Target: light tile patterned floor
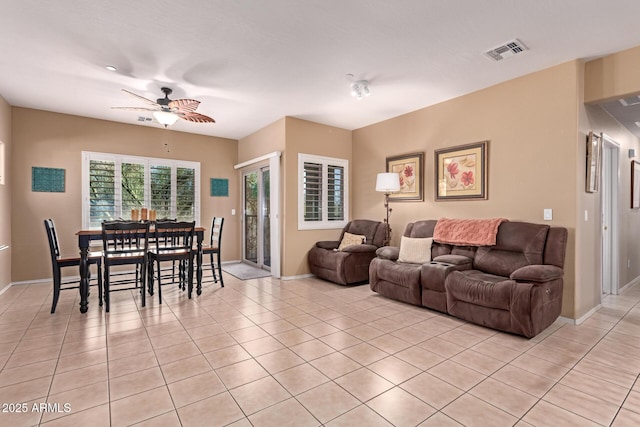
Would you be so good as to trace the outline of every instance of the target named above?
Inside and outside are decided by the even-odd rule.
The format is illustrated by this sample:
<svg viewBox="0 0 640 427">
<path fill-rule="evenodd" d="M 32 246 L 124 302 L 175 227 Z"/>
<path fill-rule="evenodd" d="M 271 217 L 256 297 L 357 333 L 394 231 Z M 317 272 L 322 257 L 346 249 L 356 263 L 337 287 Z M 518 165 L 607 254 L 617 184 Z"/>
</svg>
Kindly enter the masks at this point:
<svg viewBox="0 0 640 427">
<path fill-rule="evenodd" d="M 640 426 L 640 287 L 629 288 L 623 295 L 607 297 L 602 309 L 578 327 L 558 321 L 532 341 L 473 325 L 439 313 L 390 300 L 371 292 L 368 286 L 342 287 L 312 278 L 284 282 L 267 278 L 242 282 L 225 274 L 226 288 L 207 284 L 202 295 L 189 300 L 184 293 L 168 285 L 163 291 L 164 303 L 148 297 L 146 308 L 139 307 L 139 296 L 130 290 L 112 294 L 111 314 L 99 308 L 94 289 L 88 314 L 79 313 L 77 291 L 63 291 L 55 316 L 50 314 L 51 285 L 41 284 L 13 286 L 0 297 L 0 426 L 140 425 L 155 426 L 419 426 Z"/>
</svg>

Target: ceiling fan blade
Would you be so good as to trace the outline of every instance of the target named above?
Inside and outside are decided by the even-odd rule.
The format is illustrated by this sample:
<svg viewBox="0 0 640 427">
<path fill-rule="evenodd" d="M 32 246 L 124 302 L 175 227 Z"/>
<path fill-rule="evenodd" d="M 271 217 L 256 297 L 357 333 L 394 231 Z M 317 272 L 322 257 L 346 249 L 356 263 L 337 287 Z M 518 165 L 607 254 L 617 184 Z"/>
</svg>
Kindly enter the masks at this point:
<svg viewBox="0 0 640 427">
<path fill-rule="evenodd" d="M 125 89 L 122 89 L 122 91 L 135 98 L 143 102 L 144 103 L 155 106 L 158 106 L 158 103 L 152 100 L 146 98 L 142 96 L 136 94 Z"/>
<path fill-rule="evenodd" d="M 193 112 L 181 112 L 177 114 L 181 119 L 192 122 L 199 123 L 215 123 L 214 119 L 205 115 Z"/>
<path fill-rule="evenodd" d="M 176 99 L 178 100 L 173 100 L 169 102 L 168 106 L 173 110 L 177 110 L 177 112 L 195 112 L 201 102 L 193 99 Z"/>
<path fill-rule="evenodd" d="M 158 111 L 161 109 L 159 108 L 154 108 L 136 107 L 111 107 L 111 109 L 125 110 L 130 111 L 149 111 L 151 112 Z"/>
</svg>

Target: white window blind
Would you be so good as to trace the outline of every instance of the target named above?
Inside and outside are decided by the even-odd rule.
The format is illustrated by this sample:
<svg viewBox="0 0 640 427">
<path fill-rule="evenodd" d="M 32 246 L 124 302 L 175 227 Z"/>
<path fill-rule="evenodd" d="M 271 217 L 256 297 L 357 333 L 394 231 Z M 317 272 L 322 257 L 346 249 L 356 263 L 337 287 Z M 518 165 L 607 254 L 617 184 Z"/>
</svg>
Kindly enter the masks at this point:
<svg viewBox="0 0 640 427">
<path fill-rule="evenodd" d="M 83 228 L 99 228 L 101 221 L 122 218 L 128 220 L 131 216 L 131 210 L 145 207 L 157 210 L 157 218 L 174 218 L 200 223 L 200 163 L 192 162 L 88 152 L 83 152 L 83 180 L 82 184 L 83 204 Z"/>
<path fill-rule="evenodd" d="M 305 229 L 343 228 L 348 218 L 348 160 L 301 154 L 299 154 L 299 200 L 298 229 Z"/>
</svg>

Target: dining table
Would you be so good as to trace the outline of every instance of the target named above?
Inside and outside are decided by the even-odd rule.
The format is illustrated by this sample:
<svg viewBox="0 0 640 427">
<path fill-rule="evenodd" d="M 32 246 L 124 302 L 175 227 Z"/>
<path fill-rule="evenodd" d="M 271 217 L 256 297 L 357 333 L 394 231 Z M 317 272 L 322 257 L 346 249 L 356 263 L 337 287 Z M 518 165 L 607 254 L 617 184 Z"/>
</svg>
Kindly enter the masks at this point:
<svg viewBox="0 0 640 427">
<path fill-rule="evenodd" d="M 89 267 L 88 258 L 90 243 L 93 240 L 102 240 L 102 229 L 82 229 L 76 232 L 80 254 L 79 270 L 80 280 L 79 290 L 80 292 L 80 313 L 86 313 L 88 309 L 89 283 Z M 197 249 L 196 252 L 196 292 L 199 296 L 202 291 L 202 244 L 204 237 L 205 227 L 195 227 L 195 232 Z M 150 229 L 153 230 L 153 224 Z"/>
</svg>

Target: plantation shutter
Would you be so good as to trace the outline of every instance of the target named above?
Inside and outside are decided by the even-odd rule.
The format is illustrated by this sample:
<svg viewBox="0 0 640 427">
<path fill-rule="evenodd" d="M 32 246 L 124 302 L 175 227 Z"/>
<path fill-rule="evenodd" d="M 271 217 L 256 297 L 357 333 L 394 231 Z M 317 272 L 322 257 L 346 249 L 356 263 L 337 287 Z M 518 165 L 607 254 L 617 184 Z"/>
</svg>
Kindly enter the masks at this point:
<svg viewBox="0 0 640 427">
<path fill-rule="evenodd" d="M 177 176 L 176 181 L 177 185 L 176 196 L 176 214 L 178 221 L 190 221 L 193 219 L 195 210 L 200 208 L 196 206 L 195 187 L 195 169 L 178 167 L 176 171 Z"/>
<path fill-rule="evenodd" d="M 341 221 L 345 219 L 344 212 L 344 167 L 329 165 L 327 167 L 328 196 L 327 201 L 328 221 Z"/>
<path fill-rule="evenodd" d="M 322 164 L 308 162 L 304 162 L 303 190 L 304 198 L 304 221 L 322 221 Z"/>
<path fill-rule="evenodd" d="M 164 166 L 152 165 L 150 168 L 150 188 L 151 192 L 150 205 L 150 209 L 155 209 L 157 212 L 157 218 L 175 218 L 172 212 L 172 193 L 171 189 L 172 185 L 171 172 L 171 166 Z"/>
<path fill-rule="evenodd" d="M 116 173 L 116 166 L 114 161 L 90 160 L 89 167 L 89 227 L 99 227 L 102 221 L 107 221 L 117 219 L 116 193 L 115 189 Z"/>
</svg>

